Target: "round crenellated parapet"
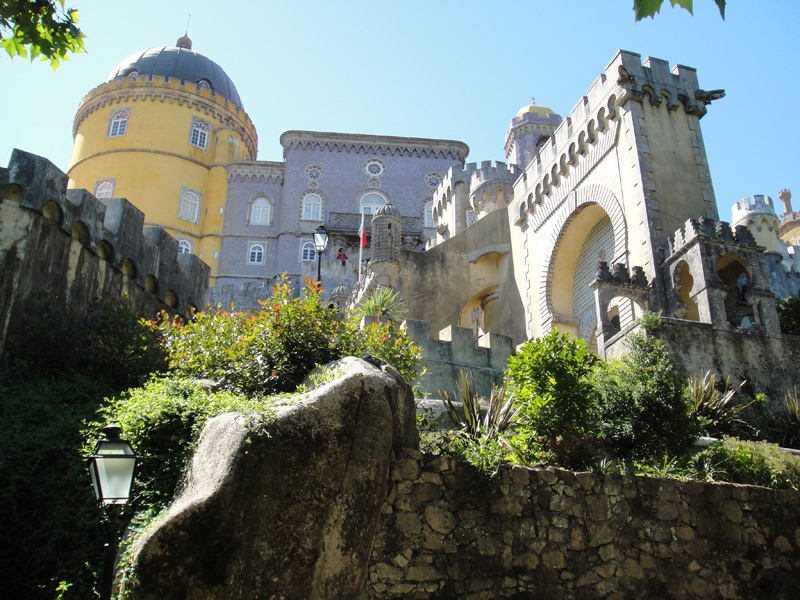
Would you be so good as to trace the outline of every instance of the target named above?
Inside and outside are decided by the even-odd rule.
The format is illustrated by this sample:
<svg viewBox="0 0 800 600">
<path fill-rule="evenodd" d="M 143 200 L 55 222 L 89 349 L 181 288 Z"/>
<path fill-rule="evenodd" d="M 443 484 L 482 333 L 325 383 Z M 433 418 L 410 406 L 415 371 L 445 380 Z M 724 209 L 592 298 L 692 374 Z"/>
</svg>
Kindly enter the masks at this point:
<svg viewBox="0 0 800 600">
<path fill-rule="evenodd" d="M 746 227 L 752 235 L 758 245 L 763 246 L 769 251 L 780 252 L 780 223 L 774 208 L 773 200 L 767 195 L 755 195 L 751 197 L 746 197 L 735 203 L 732 209 L 732 224 L 735 229 L 741 226 Z"/>
</svg>

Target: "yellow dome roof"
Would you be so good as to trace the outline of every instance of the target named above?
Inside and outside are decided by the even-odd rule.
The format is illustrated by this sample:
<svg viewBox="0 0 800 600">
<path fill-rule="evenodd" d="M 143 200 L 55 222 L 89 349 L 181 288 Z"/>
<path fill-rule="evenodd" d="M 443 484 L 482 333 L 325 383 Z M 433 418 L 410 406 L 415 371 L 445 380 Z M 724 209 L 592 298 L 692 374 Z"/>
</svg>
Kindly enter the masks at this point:
<svg viewBox="0 0 800 600">
<path fill-rule="evenodd" d="M 522 118 L 526 114 L 533 113 L 537 115 L 538 117 L 545 118 L 550 115 L 555 113 L 549 107 L 535 104 L 535 98 L 532 98 L 532 103 L 528 105 L 523 107 L 519 110 L 517 114 L 517 118 Z"/>
</svg>

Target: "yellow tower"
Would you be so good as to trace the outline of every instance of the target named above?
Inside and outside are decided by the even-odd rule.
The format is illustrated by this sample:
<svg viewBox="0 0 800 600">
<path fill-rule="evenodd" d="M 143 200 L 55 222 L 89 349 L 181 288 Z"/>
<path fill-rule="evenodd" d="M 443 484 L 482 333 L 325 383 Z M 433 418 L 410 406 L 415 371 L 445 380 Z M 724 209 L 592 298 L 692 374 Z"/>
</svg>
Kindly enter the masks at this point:
<svg viewBox="0 0 800 600">
<path fill-rule="evenodd" d="M 161 226 L 178 239 L 180 251 L 194 253 L 210 266 L 213 286 L 217 270 L 227 189 L 225 165 L 233 161 L 256 159 L 257 133 L 242 104 L 233 82 L 216 63 L 191 49 L 191 40 L 184 36 L 172 47 L 151 48 L 128 57 L 110 73 L 105 82 L 87 94 L 80 103 L 73 125 L 74 148 L 69 170 L 69 187 L 89 189 L 99 198 L 125 197 L 145 213 L 145 225 Z"/>
</svg>

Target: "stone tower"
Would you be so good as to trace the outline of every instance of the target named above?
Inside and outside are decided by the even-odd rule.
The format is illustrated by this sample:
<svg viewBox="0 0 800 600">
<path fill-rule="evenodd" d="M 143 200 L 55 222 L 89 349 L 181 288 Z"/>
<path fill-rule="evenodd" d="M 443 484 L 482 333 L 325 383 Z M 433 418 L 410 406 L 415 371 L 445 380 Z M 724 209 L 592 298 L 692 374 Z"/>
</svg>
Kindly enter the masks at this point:
<svg viewBox="0 0 800 600">
<path fill-rule="evenodd" d="M 753 196 L 744 198 L 734 204 L 732 211 L 732 223 L 734 230 L 738 226 L 745 226 L 753 236 L 757 244 L 765 247 L 767 251 L 780 252 L 779 231 L 779 223 L 772 199 L 768 196 L 760 195 Z"/>
<path fill-rule="evenodd" d="M 371 225 L 372 262 L 395 262 L 399 260 L 401 252 L 402 224 L 402 218 L 399 212 L 388 200 L 384 205 L 378 208 L 374 213 Z"/>
<path fill-rule="evenodd" d="M 512 120 L 505 141 L 505 153 L 509 162 L 517 165 L 523 170 L 539 152 L 541 146 L 549 140 L 562 120 L 562 117 L 552 111 L 549 107 L 536 104 L 532 97 L 532 103 L 520 109 L 517 114 Z"/>
<path fill-rule="evenodd" d="M 126 198 L 145 214 L 145 225 L 162 226 L 179 241 L 179 252 L 197 255 L 211 267 L 212 285 L 215 281 L 220 253 L 228 175 L 225 165 L 234 161 L 255 160 L 257 145 L 256 129 L 247 114 L 234 84 L 222 68 L 207 57 L 192 50 L 191 40 L 184 35 L 172 46 L 152 48 L 138 52 L 119 63 L 99 86 L 89 92 L 80 103 L 73 124 L 74 146 L 68 175 L 70 188 L 86 188 L 99 198 Z"/>
</svg>

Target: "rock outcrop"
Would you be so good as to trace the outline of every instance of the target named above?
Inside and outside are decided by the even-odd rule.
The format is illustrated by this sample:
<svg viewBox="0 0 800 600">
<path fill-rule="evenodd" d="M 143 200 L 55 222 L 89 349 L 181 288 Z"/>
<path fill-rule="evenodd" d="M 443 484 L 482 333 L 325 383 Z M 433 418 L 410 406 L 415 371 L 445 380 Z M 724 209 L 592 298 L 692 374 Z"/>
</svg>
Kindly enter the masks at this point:
<svg viewBox="0 0 800 600">
<path fill-rule="evenodd" d="M 187 485 L 166 514 L 135 546 L 133 559 L 137 581 L 133 596 L 138 600 L 217 600 L 249 598 L 317 599 L 363 597 L 370 554 L 387 488 L 392 451 L 418 446 L 412 390 L 392 367 L 375 359 L 347 358 L 337 364 L 343 376 L 278 410 L 275 420 L 258 432 L 248 430 L 241 414 L 224 414 L 208 422 L 190 466 Z"/>
</svg>

